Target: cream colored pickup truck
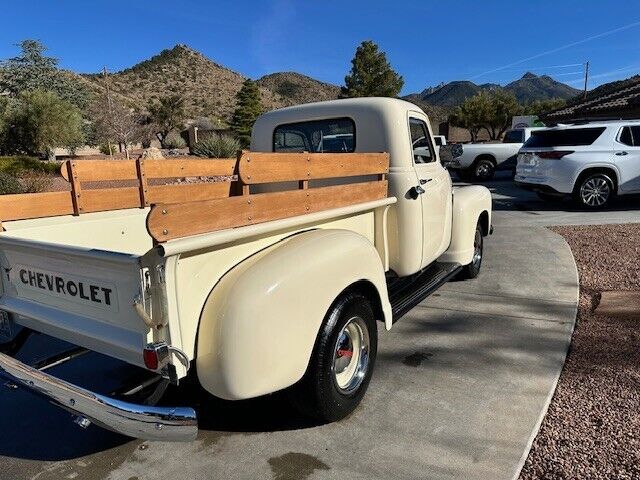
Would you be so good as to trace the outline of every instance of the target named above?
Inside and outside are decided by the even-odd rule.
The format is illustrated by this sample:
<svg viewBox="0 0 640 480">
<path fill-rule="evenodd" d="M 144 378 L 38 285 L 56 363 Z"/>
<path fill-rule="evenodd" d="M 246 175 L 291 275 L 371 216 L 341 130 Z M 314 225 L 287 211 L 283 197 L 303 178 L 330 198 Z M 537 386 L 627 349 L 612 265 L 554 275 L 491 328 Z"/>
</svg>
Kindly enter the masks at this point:
<svg viewBox="0 0 640 480">
<path fill-rule="evenodd" d="M 313 103 L 262 114 L 254 126 L 250 151 L 239 152 L 236 159 L 106 160 L 68 160 L 61 171 L 69 183 L 69 191 L 0 196 L 0 336 L 0 371 L 9 387 L 31 390 L 74 414 L 81 427 L 96 424 L 136 438 L 189 441 L 197 434 L 197 417 L 192 407 L 156 406 L 167 384 L 179 384 L 189 373 L 212 395 L 230 400 L 249 399 L 285 389 L 299 409 L 326 421 L 339 420 L 355 409 L 366 392 L 376 361 L 378 322 L 386 328 L 453 276 L 476 277 L 482 264 L 483 238 L 491 232 L 491 196 L 483 186 L 452 187 L 450 176 L 439 162 L 427 116 L 415 105 L 396 99 L 364 98 Z M 50 375 L 49 368 L 93 350 L 131 364 L 133 370 L 145 369 L 150 377 L 139 385 L 116 392 L 93 392 Z M 13 358 L 29 336 L 38 331 L 78 346 L 67 352 L 33 366 Z M 203 183 L 166 180 L 186 177 L 209 178 Z M 103 188 L 103 180 L 118 181 L 122 186 Z"/>
</svg>

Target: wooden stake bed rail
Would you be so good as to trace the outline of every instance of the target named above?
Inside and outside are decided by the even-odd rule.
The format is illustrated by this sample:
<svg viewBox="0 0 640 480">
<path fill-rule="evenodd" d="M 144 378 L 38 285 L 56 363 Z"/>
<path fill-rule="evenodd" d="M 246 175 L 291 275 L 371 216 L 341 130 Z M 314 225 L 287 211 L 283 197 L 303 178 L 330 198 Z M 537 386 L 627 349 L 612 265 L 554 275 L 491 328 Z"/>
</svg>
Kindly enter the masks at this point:
<svg viewBox="0 0 640 480">
<path fill-rule="evenodd" d="M 48 217 L 152 206 L 147 219 L 148 231 L 155 241 L 162 242 L 187 236 L 258 223 L 381 199 L 387 196 L 387 175 L 389 168 L 389 155 L 385 153 L 268 153 L 241 151 L 235 159 L 176 159 L 127 161 L 123 160 L 72 160 L 62 163 L 61 174 L 70 183 L 71 191 L 37 193 L 0 196 L 0 221 Z M 154 185 L 152 180 L 191 177 L 230 177 L 237 174 L 238 181 L 220 181 L 200 183 Z M 297 188 L 267 193 L 250 193 L 253 185 L 294 181 Z M 135 186 L 103 188 L 86 188 L 88 182 L 135 181 Z M 338 185 L 310 187 L 309 180 L 343 178 Z"/>
<path fill-rule="evenodd" d="M 71 191 L 49 192 L 28 194 L 0 195 L 0 221 L 6 221 L 96 212 L 149 206 L 154 203 L 171 203 L 227 197 L 231 194 L 232 181 L 208 183 L 149 185 L 149 180 L 204 176 L 232 176 L 236 170 L 237 159 L 174 159 L 152 160 L 74 160 L 63 162 L 60 173 L 71 185 Z M 134 181 L 138 186 L 99 188 L 82 188 L 88 182 L 113 181 Z"/>
<path fill-rule="evenodd" d="M 160 204 L 153 207 L 147 218 L 147 230 L 156 241 L 161 242 L 188 236 L 259 223 L 386 198 L 388 187 L 386 178 L 389 168 L 389 155 L 385 153 L 358 153 L 354 154 L 340 153 L 327 154 L 293 153 L 267 153 L 242 151 L 238 157 L 238 174 L 244 195 L 234 197 L 176 204 Z M 299 188 L 267 193 L 250 193 L 251 185 L 296 181 Z M 330 179 L 342 177 L 360 177 L 351 183 L 310 188 L 308 180 Z"/>
</svg>

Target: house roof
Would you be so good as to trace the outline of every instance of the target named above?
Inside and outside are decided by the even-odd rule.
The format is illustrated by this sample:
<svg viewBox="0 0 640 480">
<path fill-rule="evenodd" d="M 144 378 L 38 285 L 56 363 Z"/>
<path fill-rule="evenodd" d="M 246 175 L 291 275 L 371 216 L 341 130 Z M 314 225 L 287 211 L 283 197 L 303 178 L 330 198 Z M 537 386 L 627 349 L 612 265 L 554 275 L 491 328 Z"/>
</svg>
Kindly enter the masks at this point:
<svg viewBox="0 0 640 480">
<path fill-rule="evenodd" d="M 640 74 L 625 80 L 605 84 L 587 93 L 586 99 L 580 96 L 570 100 L 566 106 L 546 113 L 540 116 L 545 122 L 565 122 L 569 120 L 582 120 L 592 118 L 640 118 Z"/>
</svg>

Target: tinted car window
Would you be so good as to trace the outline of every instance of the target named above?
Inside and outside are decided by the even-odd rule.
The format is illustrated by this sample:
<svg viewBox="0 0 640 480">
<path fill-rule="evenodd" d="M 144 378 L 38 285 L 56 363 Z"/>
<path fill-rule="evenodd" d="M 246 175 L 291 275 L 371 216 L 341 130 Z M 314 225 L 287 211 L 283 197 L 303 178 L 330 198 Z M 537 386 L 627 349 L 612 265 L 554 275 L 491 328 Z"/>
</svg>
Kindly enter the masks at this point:
<svg viewBox="0 0 640 480">
<path fill-rule="evenodd" d="M 273 140 L 273 152 L 303 152 L 338 153 L 351 152 L 355 151 L 355 125 L 352 119 L 346 118 L 338 118 L 278 125 L 274 131 Z"/>
<path fill-rule="evenodd" d="M 627 126 L 622 129 L 619 139 L 619 142 L 629 146 L 633 146 L 640 147 L 640 126 L 630 126 L 632 127 Z"/>
<path fill-rule="evenodd" d="M 606 127 L 593 127 L 591 128 L 578 128 L 555 130 L 545 130 L 532 132 L 531 137 L 525 142 L 524 147 L 529 148 L 554 147 L 561 146 L 580 146 L 591 145 L 604 131 Z"/>
<path fill-rule="evenodd" d="M 622 143 L 629 146 L 634 146 L 634 141 L 632 133 L 630 127 L 624 127 L 620 135 L 619 139 L 620 143 Z"/>
<path fill-rule="evenodd" d="M 411 138 L 414 160 L 415 163 L 429 163 L 435 160 L 429 139 L 428 129 L 424 121 L 414 118 L 410 118 L 410 126 Z"/>
<path fill-rule="evenodd" d="M 503 141 L 503 143 L 523 143 L 524 139 L 524 131 L 522 130 L 511 130 L 506 132 Z"/>
</svg>

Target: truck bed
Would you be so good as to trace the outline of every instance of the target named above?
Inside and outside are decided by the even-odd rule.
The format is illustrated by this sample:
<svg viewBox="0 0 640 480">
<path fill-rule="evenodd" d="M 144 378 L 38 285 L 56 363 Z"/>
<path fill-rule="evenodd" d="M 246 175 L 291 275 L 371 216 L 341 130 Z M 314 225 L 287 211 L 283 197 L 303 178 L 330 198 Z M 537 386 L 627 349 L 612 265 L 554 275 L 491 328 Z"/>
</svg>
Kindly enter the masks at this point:
<svg viewBox="0 0 640 480">
<path fill-rule="evenodd" d="M 227 271 L 251 255 L 295 233 L 315 228 L 335 228 L 356 231 L 378 248 L 384 264 L 388 265 L 384 208 L 396 200 L 387 197 L 385 173 L 388 169 L 388 157 L 381 154 L 358 154 L 362 163 L 358 170 L 346 155 L 313 154 L 314 167 L 297 165 L 302 154 L 250 154 L 244 152 L 237 158 L 253 168 L 252 174 L 237 168 L 239 183 L 226 181 L 208 184 L 165 185 L 146 192 L 140 162 L 100 165 L 78 161 L 74 169 L 68 167 L 67 178 L 73 179 L 71 192 L 53 192 L 57 195 L 33 194 L 0 197 L 4 232 L 0 232 L 0 263 L 8 275 L 3 277 L 0 308 L 14 314 L 18 324 L 143 367 L 142 350 L 147 343 L 163 341 L 183 352 L 189 361 L 195 357 L 195 343 L 201 310 L 213 286 Z M 295 181 L 296 190 L 252 194 L 250 187 L 264 181 L 285 182 L 306 177 L 312 179 L 334 177 L 341 173 L 354 179 L 353 183 L 310 187 L 307 180 Z M 91 181 L 105 180 L 108 174 L 127 180 L 134 174 L 138 175 L 138 186 L 91 190 L 82 185 L 83 174 Z M 168 173 L 194 171 L 188 162 L 170 160 L 167 165 L 171 172 L 155 170 L 154 176 L 160 178 Z M 272 168 L 270 176 L 255 168 L 261 157 L 268 172 Z M 185 376 L 189 365 L 175 366 L 178 377 Z M 49 216 L 53 213 L 71 210 L 72 214 Z M 217 168 L 231 169 L 226 159 Z M 205 164 L 207 174 L 217 170 Z M 371 174 L 380 177 L 371 182 Z"/>
</svg>

